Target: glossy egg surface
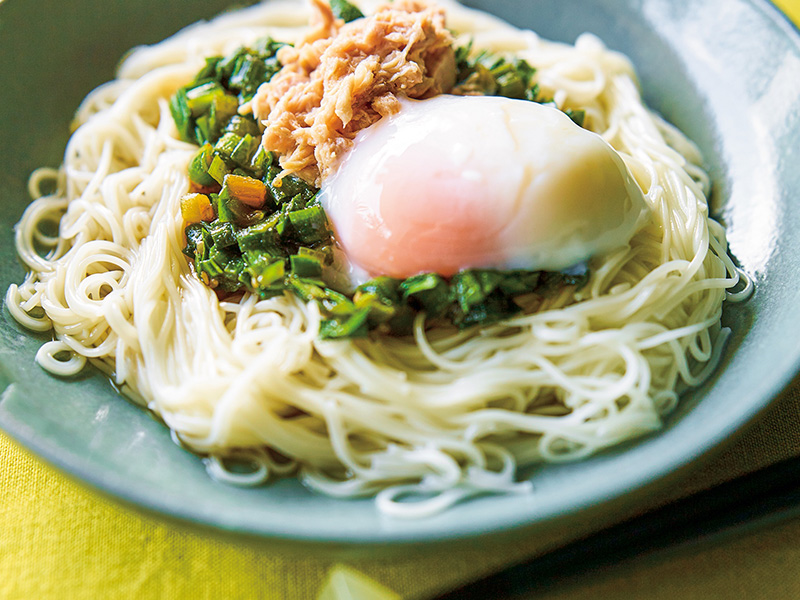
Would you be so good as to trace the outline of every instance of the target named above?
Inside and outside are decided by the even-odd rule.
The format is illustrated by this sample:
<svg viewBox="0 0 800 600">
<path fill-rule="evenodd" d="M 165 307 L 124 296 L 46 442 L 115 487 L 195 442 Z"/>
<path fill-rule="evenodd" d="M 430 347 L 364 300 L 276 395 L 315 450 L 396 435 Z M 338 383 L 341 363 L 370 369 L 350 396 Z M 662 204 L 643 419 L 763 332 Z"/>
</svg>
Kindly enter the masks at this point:
<svg viewBox="0 0 800 600">
<path fill-rule="evenodd" d="M 403 278 L 427 271 L 448 277 L 465 268 L 563 270 L 604 251 L 626 244 L 634 233 L 645 206 L 642 194 L 616 151 L 599 136 L 578 126 L 558 108 L 526 101 L 494 97 L 439 96 L 428 100 L 403 102 L 401 111 L 358 133 L 353 148 L 341 161 L 335 174 L 323 182 L 321 199 L 340 245 L 360 277 L 383 275 Z"/>
</svg>

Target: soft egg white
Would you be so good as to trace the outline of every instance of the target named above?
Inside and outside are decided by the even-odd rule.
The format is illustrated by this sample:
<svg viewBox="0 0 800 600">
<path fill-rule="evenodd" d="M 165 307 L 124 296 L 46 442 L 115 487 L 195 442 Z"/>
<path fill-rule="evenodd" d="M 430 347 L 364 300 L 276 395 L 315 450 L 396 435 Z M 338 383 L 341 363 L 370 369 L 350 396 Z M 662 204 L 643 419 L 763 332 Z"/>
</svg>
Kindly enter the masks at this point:
<svg viewBox="0 0 800 600">
<path fill-rule="evenodd" d="M 589 258 L 628 243 L 646 209 L 642 193 L 615 150 L 599 136 L 580 127 L 557 108 L 526 101 L 494 97 L 440 96 L 423 101 L 404 100 L 400 111 L 361 131 L 335 173 L 323 182 L 320 198 L 334 229 L 336 238 L 358 276 L 355 282 L 380 275 L 404 278 L 423 272 L 435 272 L 448 277 L 465 268 L 563 270 Z"/>
</svg>

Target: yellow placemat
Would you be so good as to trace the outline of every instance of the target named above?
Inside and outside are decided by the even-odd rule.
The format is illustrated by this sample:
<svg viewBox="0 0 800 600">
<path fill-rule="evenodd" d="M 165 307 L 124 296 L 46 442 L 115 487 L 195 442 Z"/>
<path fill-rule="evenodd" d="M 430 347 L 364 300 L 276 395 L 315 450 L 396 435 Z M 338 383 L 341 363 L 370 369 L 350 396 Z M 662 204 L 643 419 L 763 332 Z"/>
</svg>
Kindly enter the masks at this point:
<svg viewBox="0 0 800 600">
<path fill-rule="evenodd" d="M 248 598 L 303 600 L 316 598 L 324 577 L 333 563 L 332 559 L 286 555 L 266 545 L 246 545 L 175 526 L 122 507 L 82 487 L 25 453 L 0 433 L 0 598 L 5 600 L 95 598 L 243 599 Z M 800 521 L 796 520 L 710 548 L 699 548 L 656 559 L 644 558 L 583 576 L 573 582 L 535 595 L 544 599 L 672 599 L 747 598 L 776 600 L 800 598 Z M 678 497 L 800 452 L 800 381 L 796 383 L 743 438 L 679 483 L 671 494 Z M 388 560 L 363 560 L 349 563 L 357 569 L 407 597 L 443 589 L 526 556 L 531 548 L 519 543 L 500 553 L 470 550 L 447 556 L 410 556 Z M 796 22 L 800 22 L 800 0 L 775 0 Z"/>
<path fill-rule="evenodd" d="M 314 599 L 333 559 L 284 555 L 268 546 L 245 545 L 169 524 L 122 507 L 78 485 L 0 436 L 0 599 L 55 598 L 151 598 L 190 599 L 213 598 Z M 681 591 L 681 598 L 761 598 L 738 594 L 743 585 L 770 591 L 776 585 L 800 587 L 800 522 L 792 521 L 777 531 L 771 530 L 719 547 L 656 564 L 629 565 L 578 581 L 567 590 L 557 589 L 542 598 L 596 598 L 601 589 L 608 598 L 675 598 L 663 590 Z M 683 481 L 672 493 L 679 496 L 800 452 L 800 382 L 796 383 L 745 436 Z M 371 560 L 349 561 L 352 566 L 407 597 L 448 587 L 526 556 L 530 548 L 518 543 L 502 553 L 468 550 L 449 556 L 411 556 L 383 561 Z M 643 595 L 637 587 L 653 577 L 661 583 Z M 800 597 L 796 595 L 770 595 L 771 600 Z M 772 577 L 778 568 L 782 576 Z"/>
<path fill-rule="evenodd" d="M 774 3 L 785 12 L 793 22 L 797 24 L 800 23 L 800 0 L 775 0 Z"/>
</svg>

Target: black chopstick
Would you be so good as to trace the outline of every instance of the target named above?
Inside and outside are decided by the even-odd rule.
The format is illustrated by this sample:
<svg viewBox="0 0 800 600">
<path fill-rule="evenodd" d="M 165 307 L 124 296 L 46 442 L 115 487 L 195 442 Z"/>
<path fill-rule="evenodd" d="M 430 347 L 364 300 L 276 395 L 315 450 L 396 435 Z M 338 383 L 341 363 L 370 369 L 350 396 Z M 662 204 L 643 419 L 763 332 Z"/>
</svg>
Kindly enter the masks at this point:
<svg viewBox="0 0 800 600">
<path fill-rule="evenodd" d="M 636 557 L 685 545 L 714 542 L 800 513 L 800 457 L 788 459 L 651 511 L 566 546 L 515 565 L 430 599 L 435 600 L 506 600 L 531 598 L 563 581 Z"/>
</svg>

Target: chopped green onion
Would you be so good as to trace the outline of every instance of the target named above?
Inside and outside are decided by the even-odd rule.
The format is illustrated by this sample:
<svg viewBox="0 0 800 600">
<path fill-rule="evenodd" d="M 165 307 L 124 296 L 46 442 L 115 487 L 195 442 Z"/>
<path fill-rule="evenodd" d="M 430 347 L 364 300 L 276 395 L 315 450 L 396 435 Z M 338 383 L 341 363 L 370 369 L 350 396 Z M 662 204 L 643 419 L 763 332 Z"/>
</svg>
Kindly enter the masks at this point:
<svg viewBox="0 0 800 600">
<path fill-rule="evenodd" d="M 209 110 L 213 104 L 226 96 L 226 91 L 218 82 L 210 81 L 195 87 L 190 88 L 185 91 L 188 107 L 190 108 L 193 117 L 200 116 Z"/>
<path fill-rule="evenodd" d="M 584 122 L 585 118 L 585 110 L 579 109 L 580 110 L 566 109 L 565 114 L 571 118 L 578 126 L 583 127 Z"/>
<path fill-rule="evenodd" d="M 202 186 L 207 187 L 215 185 L 217 182 L 209 173 L 209 167 L 213 158 L 213 147 L 206 142 L 195 155 L 190 163 L 188 171 L 189 179 L 196 184 Z"/>
<path fill-rule="evenodd" d="M 526 87 L 519 73 L 513 70 L 494 76 L 497 84 L 497 95 L 515 99 L 523 99 L 525 95 Z"/>
<path fill-rule="evenodd" d="M 375 278 L 358 287 L 354 295 L 354 302 L 357 308 L 368 307 L 370 320 L 372 325 L 384 323 L 395 317 L 402 308 L 400 296 L 398 292 L 399 280 L 383 276 Z"/>
<path fill-rule="evenodd" d="M 211 237 L 214 246 L 218 248 L 226 248 L 235 245 L 237 241 L 234 228 L 231 223 L 221 221 L 217 220 L 207 225 L 206 229 Z"/>
<path fill-rule="evenodd" d="M 219 155 L 215 155 L 210 164 L 208 170 L 208 175 L 214 180 L 221 185 L 223 184 L 225 176 L 229 173 L 228 167 L 223 158 Z"/>
<path fill-rule="evenodd" d="M 254 175 L 256 177 L 263 178 L 268 169 L 272 164 L 274 160 L 274 155 L 263 146 L 264 145 L 259 144 L 256 152 L 252 158 L 250 164 L 250 170 Z M 273 194 L 270 195 L 274 198 Z"/>
<path fill-rule="evenodd" d="M 356 307 L 352 300 L 348 296 L 327 288 L 324 289 L 325 295 L 319 300 L 326 313 L 335 318 L 347 317 L 355 311 Z"/>
<path fill-rule="evenodd" d="M 538 288 L 540 281 L 541 272 L 533 271 L 516 270 L 518 271 L 511 271 L 503 272 L 503 276 L 498 284 L 498 288 L 505 294 L 509 296 L 514 296 L 532 292 Z"/>
<path fill-rule="evenodd" d="M 355 6 L 346 0 L 330 0 L 330 7 L 335 17 L 341 19 L 346 22 L 350 22 L 359 18 L 363 18 L 364 14 Z"/>
<path fill-rule="evenodd" d="M 319 206 L 313 206 L 311 207 L 294 211 L 288 213 L 288 217 L 298 241 L 303 244 L 310 245 L 327 240 L 330 235 L 324 210 Z"/>
<path fill-rule="evenodd" d="M 534 84 L 526 90 L 525 99 L 532 102 L 540 102 L 539 89 L 538 84 Z"/>
<path fill-rule="evenodd" d="M 245 260 L 246 268 L 251 277 L 251 287 L 257 290 L 269 287 L 277 283 L 282 281 L 285 275 L 285 264 L 283 259 L 271 257 L 263 254 L 259 252 L 250 250 L 243 254 Z"/>
<path fill-rule="evenodd" d="M 250 117 L 238 115 L 239 104 L 253 96 L 260 84 L 269 80 L 282 67 L 274 54 L 283 44 L 270 39 L 266 39 L 256 43 L 254 50 L 241 48 L 228 57 L 214 57 L 206 59 L 206 63 L 191 83 L 179 89 L 170 101 L 170 109 L 181 139 L 188 142 L 204 143 L 208 141 L 214 143 L 222 134 L 232 120 L 234 128 L 245 126 L 242 131 L 235 130 L 242 138 L 247 132 L 256 138 L 259 134 L 257 122 Z"/>
<path fill-rule="evenodd" d="M 260 137 L 261 133 L 258 124 L 252 116 L 245 116 L 237 114 L 230 119 L 225 127 L 224 131 L 237 134 L 241 137 L 244 137 L 249 134 L 253 137 Z"/>
<path fill-rule="evenodd" d="M 452 278 L 451 283 L 453 294 L 456 301 L 462 311 L 467 312 L 474 306 L 484 302 L 487 298 L 497 287 L 503 279 L 503 275 L 499 271 L 481 270 L 468 270 L 459 272 Z"/>
<path fill-rule="evenodd" d="M 335 339 L 361 337 L 365 337 L 368 333 L 367 324 L 367 319 L 369 312 L 369 308 L 362 308 L 357 310 L 344 320 L 330 319 L 325 320 L 321 323 L 320 332 L 320 337 L 324 339 Z"/>
<path fill-rule="evenodd" d="M 455 311 L 452 317 L 454 324 L 462 329 L 470 326 L 491 324 L 519 313 L 522 310 L 509 297 L 499 294 L 493 294 L 486 297 L 484 301 L 470 306 L 469 310 L 465 311 Z"/>
<path fill-rule="evenodd" d="M 321 264 L 326 264 L 332 260 L 330 247 L 326 247 L 313 249 L 304 246 L 300 246 L 297 253 L 300 256 L 312 258 L 316 259 Z"/>
<path fill-rule="evenodd" d="M 259 145 L 259 141 L 255 139 L 249 134 L 245 134 L 245 135 L 232 151 L 230 157 L 232 161 L 241 167 L 249 167 L 251 159 Z"/>
<path fill-rule="evenodd" d="M 207 249 L 213 242 L 202 223 L 194 223 L 189 225 L 185 229 L 185 235 L 187 243 L 183 251 L 189 258 L 194 259 L 198 251 L 202 258 L 205 258 Z"/>
<path fill-rule="evenodd" d="M 230 159 L 232 154 L 243 138 L 235 133 L 228 132 L 223 134 L 216 143 L 214 147 L 214 152 L 226 159 Z"/>
<path fill-rule="evenodd" d="M 228 248 L 219 248 L 213 247 L 210 251 L 207 259 L 195 258 L 195 269 L 207 285 L 228 292 L 237 290 L 240 286 L 239 278 L 244 268 L 244 262 L 240 254 Z"/>
<path fill-rule="evenodd" d="M 189 107 L 185 89 L 181 88 L 172 98 L 170 102 L 170 111 L 174 120 L 181 139 L 185 141 L 194 141 L 194 124 L 192 121 L 192 113 Z"/>
<path fill-rule="evenodd" d="M 325 297 L 326 293 L 322 287 L 316 283 L 292 274 L 286 276 L 285 281 L 288 288 L 305 301 L 320 300 Z"/>
<path fill-rule="evenodd" d="M 195 82 L 199 82 L 215 78 L 216 70 L 217 66 L 221 59 L 222 58 L 217 56 L 206 58 L 206 64 L 198 73 L 195 77 Z"/>
<path fill-rule="evenodd" d="M 448 283 L 440 276 L 432 272 L 411 277 L 400 283 L 399 290 L 403 299 L 416 301 L 430 316 L 434 317 L 443 313 L 450 300 Z"/>
<path fill-rule="evenodd" d="M 274 57 L 278 50 L 282 47 L 287 45 L 286 43 L 277 41 L 269 37 L 265 37 L 256 41 L 253 47 L 253 51 L 266 59 L 269 58 Z"/>
<path fill-rule="evenodd" d="M 322 262 L 316 258 L 310 256 L 297 254 L 290 257 L 291 270 L 294 275 L 303 278 L 320 278 L 322 275 Z"/>
<path fill-rule="evenodd" d="M 224 185 L 222 189 L 215 197 L 215 207 L 219 221 L 224 223 L 241 224 L 245 222 L 250 212 L 246 206 L 239 200 L 230 194 L 227 188 Z"/>
<path fill-rule="evenodd" d="M 253 250 L 268 254 L 271 256 L 286 256 L 286 252 L 282 245 L 280 233 L 275 229 L 280 217 L 279 215 L 273 215 L 269 219 L 239 230 L 237 234 L 237 241 L 241 251 Z"/>
<path fill-rule="evenodd" d="M 210 112 L 209 114 L 205 114 L 199 117 L 195 121 L 196 125 L 194 131 L 195 138 L 191 140 L 199 144 L 207 143 L 211 137 Z"/>
<path fill-rule="evenodd" d="M 225 125 L 232 116 L 236 114 L 239 106 L 236 97 L 228 94 L 222 94 L 215 97 L 212 102 L 208 114 L 208 138 L 200 140 L 197 142 L 214 141 L 222 134 Z"/>
<path fill-rule="evenodd" d="M 300 194 L 305 200 L 309 200 L 316 195 L 318 190 L 302 179 L 294 175 L 287 175 L 278 180 L 277 178 L 281 171 L 280 167 L 276 165 L 270 165 L 267 169 L 264 178 L 271 194 L 278 203 L 282 203 Z"/>
<path fill-rule="evenodd" d="M 254 95 L 259 85 L 266 80 L 267 66 L 265 62 L 258 57 L 250 55 L 244 55 L 238 59 L 228 82 L 230 88 L 239 91 L 243 99 L 249 99 Z"/>
</svg>

